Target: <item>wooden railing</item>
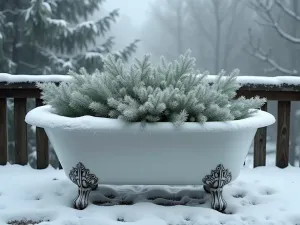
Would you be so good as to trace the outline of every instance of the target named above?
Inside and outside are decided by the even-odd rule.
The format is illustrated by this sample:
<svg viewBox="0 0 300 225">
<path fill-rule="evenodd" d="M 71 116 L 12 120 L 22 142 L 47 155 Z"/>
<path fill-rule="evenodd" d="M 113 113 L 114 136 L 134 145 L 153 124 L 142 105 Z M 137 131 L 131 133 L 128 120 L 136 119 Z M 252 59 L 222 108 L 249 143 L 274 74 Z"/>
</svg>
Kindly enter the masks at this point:
<svg viewBox="0 0 300 225">
<path fill-rule="evenodd" d="M 27 138 L 27 126 L 24 120 L 25 115 L 27 111 L 26 106 L 27 99 L 34 98 L 36 107 L 42 105 L 42 102 L 40 98 L 40 90 L 36 88 L 35 83 L 22 82 L 18 83 L 14 83 L 0 82 L 0 165 L 6 165 L 8 160 L 7 153 L 8 142 L 7 141 L 7 131 L 8 127 L 7 122 L 7 98 L 14 98 L 14 127 L 15 133 L 14 137 L 15 147 L 15 155 L 14 164 L 26 165 L 28 163 Z M 277 132 L 276 161 L 276 166 L 283 168 L 288 167 L 289 157 L 289 145 L 290 123 L 291 101 L 300 101 L 300 81 L 298 85 L 292 85 L 284 83 L 280 85 L 262 84 L 249 84 L 245 83 L 238 92 L 238 96 L 252 97 L 256 96 L 265 97 L 269 100 L 273 100 L 278 101 Z M 43 129 L 37 127 L 36 132 L 37 168 L 40 169 L 46 168 L 49 164 L 49 146 L 48 139 Z M 257 131 L 254 141 L 254 167 L 266 165 L 266 139 L 267 135 L 266 128 L 262 128 Z M 267 111 L 267 103 L 262 109 Z"/>
</svg>

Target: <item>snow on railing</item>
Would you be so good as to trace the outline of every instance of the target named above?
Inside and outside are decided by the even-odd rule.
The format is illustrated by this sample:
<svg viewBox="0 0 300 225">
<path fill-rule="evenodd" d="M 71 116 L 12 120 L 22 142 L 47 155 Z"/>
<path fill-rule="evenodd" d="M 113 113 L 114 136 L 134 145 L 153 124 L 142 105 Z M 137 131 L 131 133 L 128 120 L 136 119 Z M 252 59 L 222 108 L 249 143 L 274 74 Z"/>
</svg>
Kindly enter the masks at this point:
<svg viewBox="0 0 300 225">
<path fill-rule="evenodd" d="M 67 81 L 71 79 L 72 78 L 68 75 L 13 75 L 5 73 L 0 73 L 0 82 L 15 83 L 25 83 L 44 82 L 58 82 Z"/>
<path fill-rule="evenodd" d="M 285 84 L 286 85 L 296 85 L 294 86 L 300 85 L 300 77 L 296 76 L 279 76 L 275 77 L 257 76 L 238 76 L 237 80 L 240 84 L 245 85 L 249 84 L 260 85 L 265 85 L 280 86 Z M 73 78 L 70 77 L 72 76 L 66 75 L 13 75 L 5 73 L 0 73 L 0 82 L 15 83 L 22 83 L 45 82 L 56 82 L 67 81 Z M 207 79 L 213 81 L 217 76 L 218 75 L 208 75 Z"/>
</svg>

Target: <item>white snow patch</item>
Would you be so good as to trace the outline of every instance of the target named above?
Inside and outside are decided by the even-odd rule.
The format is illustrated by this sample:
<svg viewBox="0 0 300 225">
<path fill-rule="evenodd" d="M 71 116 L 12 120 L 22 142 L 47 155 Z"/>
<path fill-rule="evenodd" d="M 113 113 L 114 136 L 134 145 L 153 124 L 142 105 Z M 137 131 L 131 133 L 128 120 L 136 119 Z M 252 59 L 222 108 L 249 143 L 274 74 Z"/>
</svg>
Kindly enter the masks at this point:
<svg viewBox="0 0 300 225">
<path fill-rule="evenodd" d="M 63 63 L 63 68 L 74 68 L 73 62 L 70 60 L 68 61 Z"/>
<path fill-rule="evenodd" d="M 76 26 L 75 29 L 82 28 L 80 27 L 85 27 L 91 29 L 89 28 L 93 29 L 94 33 L 98 33 L 98 29 L 96 24 L 95 21 L 85 21 L 81 23 Z"/>
<path fill-rule="evenodd" d="M 98 58 L 98 57 L 102 58 L 103 56 L 103 54 L 96 52 L 86 52 L 84 56 L 86 58 L 84 59 Z"/>
<path fill-rule="evenodd" d="M 66 27 L 68 26 L 68 22 L 64 20 L 60 19 L 57 19 L 47 18 L 47 20 L 49 23 L 57 25 L 57 26 Z"/>
<path fill-rule="evenodd" d="M 281 169 L 273 167 L 264 167 L 253 169 L 242 168 L 239 178 L 224 188 L 223 194 L 228 206 L 224 214 L 215 211 L 210 208 L 211 197 L 203 191 L 202 186 L 100 186 L 97 190 L 92 192 L 89 199 L 90 203 L 86 209 L 81 211 L 72 208 L 72 202 L 77 193 L 77 187 L 69 181 L 64 172 L 50 168 L 43 170 L 34 170 L 28 166 L 9 165 L 0 167 L 0 178 L 2 182 L 0 188 L 0 224 L 5 224 L 9 221 L 16 220 L 50 221 L 41 224 L 57 225 L 78 224 L 83 225 L 100 224 L 113 225 L 123 223 L 130 224 L 149 225 L 160 224 L 164 225 L 171 224 L 191 225 L 195 224 L 216 225 L 264 225 L 268 224 L 277 225 L 294 225 L 300 223 L 300 217 L 298 204 L 300 200 L 299 190 L 300 186 L 300 168 L 289 167 L 285 169 Z"/>
<path fill-rule="evenodd" d="M 18 48 L 21 48 L 23 45 L 24 44 L 20 42 L 16 44 L 17 49 Z"/>
<path fill-rule="evenodd" d="M 46 8 L 48 12 L 52 12 L 52 10 L 50 4 L 47 2 L 43 2 L 42 5 Z"/>
<path fill-rule="evenodd" d="M 281 76 L 273 77 L 253 76 L 240 76 L 236 78 L 238 82 L 243 85 L 247 84 L 268 85 L 280 86 L 284 84 L 293 85 L 300 85 L 300 77 L 298 76 Z M 54 81 L 58 82 L 62 81 L 66 79 L 70 79 L 69 76 L 65 75 L 12 75 L 4 73 L 0 73 L 0 82 L 30 82 L 49 81 Z M 88 52 L 86 56 L 87 57 L 103 56 L 102 54 L 98 55 L 99 53 L 92 52 Z M 207 79 L 209 80 L 207 81 L 213 81 L 216 79 L 217 75 L 208 75 Z M 40 76 L 44 77 L 46 78 L 40 78 L 42 77 Z M 90 23 L 87 23 L 86 26 Z M 59 21 L 62 22 L 63 24 L 63 21 Z M 30 81 L 27 80 L 29 79 Z"/>
<path fill-rule="evenodd" d="M 14 83 L 29 82 L 55 82 L 68 81 L 73 78 L 67 75 L 12 75 L 4 73 L 0 73 L 0 82 Z"/>
<path fill-rule="evenodd" d="M 6 22 L 6 27 L 13 27 L 14 25 L 14 23 L 12 22 L 8 22 L 7 24 Z"/>
<path fill-rule="evenodd" d="M 48 105 L 45 106 L 37 107 L 28 112 L 25 118 L 26 122 L 34 126 L 45 128 L 55 128 L 75 130 L 98 130 L 106 131 L 119 130 L 138 131 L 142 129 L 150 132 L 173 131 L 176 129 L 171 122 L 148 123 L 143 129 L 140 122 L 126 122 L 122 120 L 89 116 L 84 116 L 72 118 L 55 114 L 55 109 Z M 274 116 L 267 112 L 258 110 L 250 116 L 244 119 L 231 121 L 219 122 L 207 122 L 203 124 L 197 123 L 185 123 L 177 130 L 181 132 L 189 132 L 192 130 L 199 132 L 206 132 L 233 131 L 243 129 L 264 127 L 273 124 L 275 120 Z"/>
<path fill-rule="evenodd" d="M 26 21 L 28 21 L 32 11 L 32 7 L 34 6 L 29 7 L 26 11 L 25 20 Z"/>
</svg>

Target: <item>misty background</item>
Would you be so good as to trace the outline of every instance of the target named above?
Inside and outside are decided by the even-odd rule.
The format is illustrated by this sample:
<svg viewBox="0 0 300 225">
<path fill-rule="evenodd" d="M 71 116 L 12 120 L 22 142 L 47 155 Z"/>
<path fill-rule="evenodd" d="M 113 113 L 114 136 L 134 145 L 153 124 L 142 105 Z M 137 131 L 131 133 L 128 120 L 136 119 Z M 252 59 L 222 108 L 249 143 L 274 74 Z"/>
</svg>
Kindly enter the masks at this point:
<svg viewBox="0 0 300 225">
<path fill-rule="evenodd" d="M 129 63 L 134 57 L 141 57 L 149 52 L 152 56 L 152 61 L 157 62 L 163 54 L 168 60 L 173 60 L 189 49 L 197 60 L 197 66 L 200 71 L 209 70 L 211 74 L 216 74 L 223 69 L 229 72 L 237 67 L 241 70 L 240 75 L 263 76 L 299 76 L 300 66 L 299 60 L 300 48 L 300 0 L 105 0 L 36 0 L 32 1 L 26 0 L 20 1 L 0 0 L 0 46 L 3 45 L 3 49 L 0 48 L 0 73 L 5 72 L 13 74 L 65 74 L 69 69 L 78 70 L 82 65 L 90 72 L 97 68 L 101 70 L 102 64 L 102 57 L 109 52 L 114 52 Z M 299 103 L 293 102 L 291 112 L 290 161 L 292 165 L 299 166 L 300 147 L 299 138 Z M 276 144 L 276 130 L 277 124 L 268 127 L 267 162 L 274 165 Z M 276 116 L 277 112 L 277 106 L 276 102 L 270 102 L 267 110 Z M 32 161 L 34 164 L 35 147 L 33 141 L 31 145 Z M 9 139 L 13 140 L 13 128 L 9 128 Z M 34 128 L 28 136 L 33 137 Z M 119 8 L 119 13 L 110 13 Z M 253 156 L 249 156 L 250 164 Z M 14 147 L 11 141 L 10 149 Z M 9 118 L 11 124 L 13 116 Z M 29 108 L 34 106 L 29 103 Z M 55 155 L 52 151 L 55 162 Z"/>
</svg>

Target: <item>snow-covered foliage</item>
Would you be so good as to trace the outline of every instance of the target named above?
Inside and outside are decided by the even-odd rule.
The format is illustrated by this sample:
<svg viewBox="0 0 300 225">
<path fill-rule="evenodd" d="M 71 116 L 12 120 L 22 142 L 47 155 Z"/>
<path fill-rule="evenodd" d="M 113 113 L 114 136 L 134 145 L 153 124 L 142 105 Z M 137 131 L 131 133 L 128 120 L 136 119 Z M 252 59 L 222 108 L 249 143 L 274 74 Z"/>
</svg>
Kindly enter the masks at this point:
<svg viewBox="0 0 300 225">
<path fill-rule="evenodd" d="M 80 0 L 24 0 L 17 3 L 11 1 L 0 3 L 0 72 L 5 72 L 15 74 L 52 74 L 50 73 L 64 74 L 70 69 L 77 70 L 81 67 L 85 67 L 88 71 L 92 71 L 103 66 L 102 60 L 108 52 L 113 52 L 114 38 L 105 36 L 119 15 L 118 10 L 114 10 L 103 17 L 95 21 L 86 21 L 88 16 L 98 11 L 103 0 L 88 0 L 84 1 Z M 117 56 L 127 59 L 135 52 L 137 40 L 133 42 L 123 49 L 119 51 L 114 52 Z M 100 39 L 102 39 L 99 46 L 95 43 Z"/>
<path fill-rule="evenodd" d="M 209 73 L 200 74 L 195 69 L 195 58 L 191 57 L 189 51 L 185 55 L 181 55 L 179 59 L 172 63 L 167 63 L 163 56 L 159 65 L 153 66 L 150 61 L 150 56 L 146 55 L 142 60 L 137 60 L 130 68 L 126 68 L 121 60 L 110 54 L 107 57 L 104 61 L 104 72 L 96 71 L 90 75 L 83 68 L 80 74 L 69 72 L 73 79 L 68 82 L 62 82 L 58 87 L 53 83 L 39 83 L 38 87 L 42 89 L 42 97 L 45 103 L 54 107 L 59 115 L 74 117 L 89 115 L 111 118 L 121 118 L 127 121 L 136 122 L 173 122 L 176 126 L 186 122 L 226 121 L 245 118 L 251 114 L 252 109 L 259 108 L 264 104 L 265 100 L 257 97 L 249 99 L 242 97 L 235 99 L 236 91 L 240 86 L 236 80 L 239 70 L 234 70 L 229 76 L 225 76 L 225 71 L 221 71 L 211 85 L 205 78 Z"/>
</svg>

